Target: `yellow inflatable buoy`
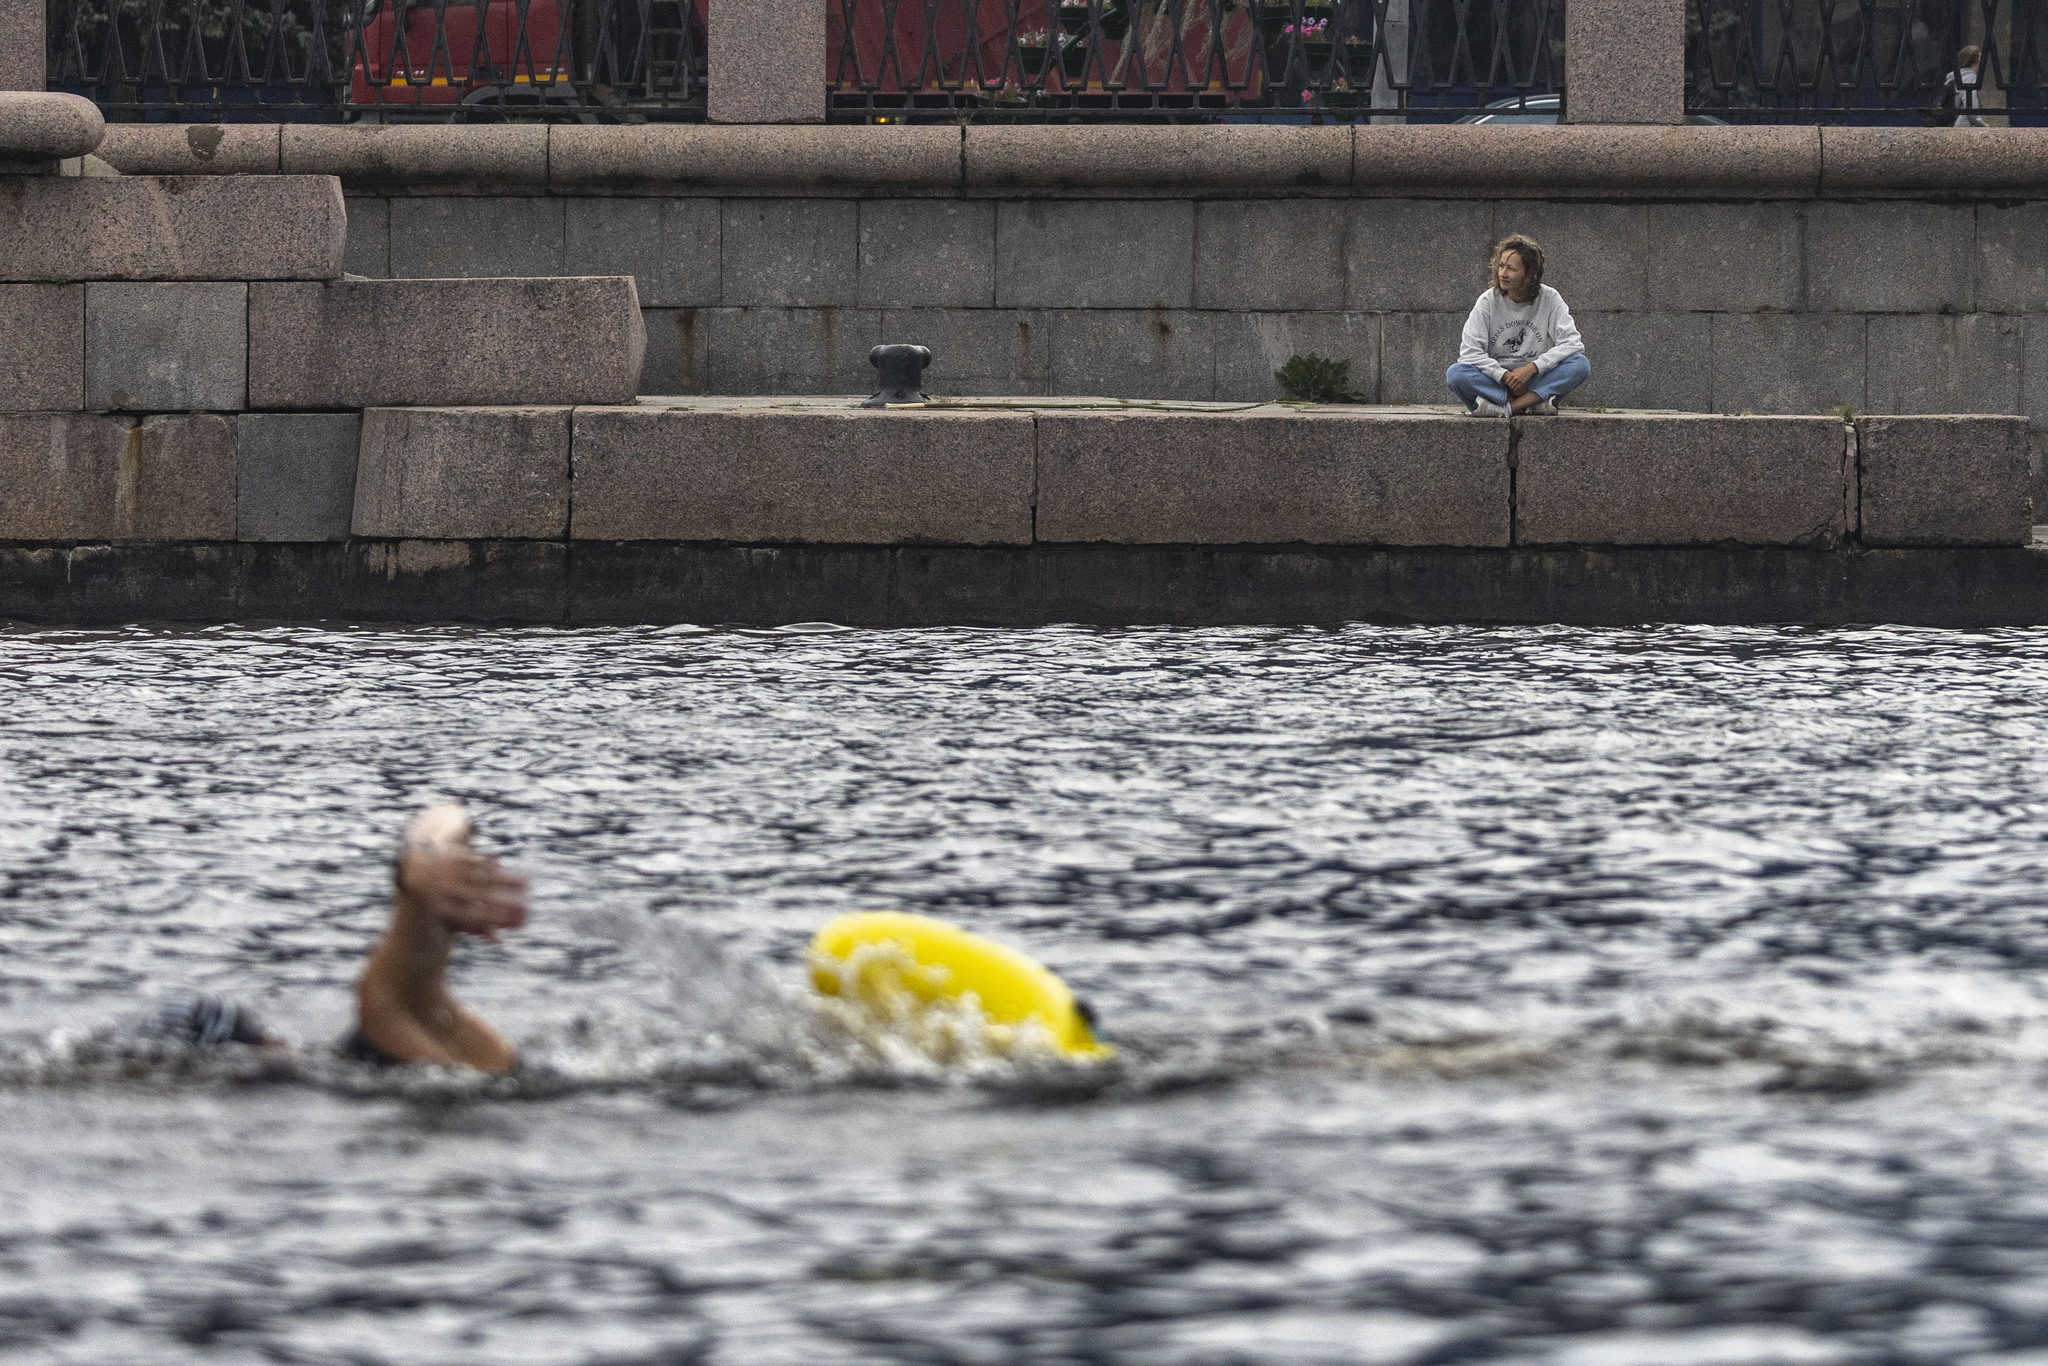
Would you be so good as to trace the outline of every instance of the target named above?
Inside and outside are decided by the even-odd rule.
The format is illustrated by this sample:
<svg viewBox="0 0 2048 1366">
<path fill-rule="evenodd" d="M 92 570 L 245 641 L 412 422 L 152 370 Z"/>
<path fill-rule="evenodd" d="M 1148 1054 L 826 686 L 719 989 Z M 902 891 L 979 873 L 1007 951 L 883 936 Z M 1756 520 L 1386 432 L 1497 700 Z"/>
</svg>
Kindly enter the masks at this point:
<svg viewBox="0 0 2048 1366">
<path fill-rule="evenodd" d="M 1055 974 L 1021 952 L 933 918 L 901 912 L 869 912 L 839 916 L 820 929 L 811 946 L 812 979 L 818 991 L 827 996 L 874 994 L 878 986 L 860 976 L 880 967 L 888 976 L 885 990 L 902 991 L 925 1003 L 956 1003 L 971 995 L 991 1025 L 1013 1028 L 1040 1027 L 1060 1053 L 1073 1057 L 1102 1058 L 1114 1051 L 1094 1038 L 1092 1015 Z"/>
</svg>

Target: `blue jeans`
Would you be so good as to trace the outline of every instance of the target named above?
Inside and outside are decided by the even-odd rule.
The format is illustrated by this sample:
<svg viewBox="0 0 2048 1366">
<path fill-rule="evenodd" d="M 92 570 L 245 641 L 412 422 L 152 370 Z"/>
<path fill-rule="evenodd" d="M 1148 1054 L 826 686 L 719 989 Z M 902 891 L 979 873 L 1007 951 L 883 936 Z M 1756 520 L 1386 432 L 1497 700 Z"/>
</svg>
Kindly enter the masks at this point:
<svg viewBox="0 0 2048 1366">
<path fill-rule="evenodd" d="M 1469 412 L 1478 398 L 1483 397 L 1503 407 L 1510 405 L 1511 396 L 1502 382 L 1491 378 L 1475 367 L 1460 362 L 1449 367 L 1446 377 L 1448 387 Z M 1581 352 L 1568 357 L 1547 373 L 1536 378 L 1529 387 L 1544 399 L 1555 400 L 1578 388 L 1590 378 L 1590 364 L 1585 354 Z"/>
</svg>

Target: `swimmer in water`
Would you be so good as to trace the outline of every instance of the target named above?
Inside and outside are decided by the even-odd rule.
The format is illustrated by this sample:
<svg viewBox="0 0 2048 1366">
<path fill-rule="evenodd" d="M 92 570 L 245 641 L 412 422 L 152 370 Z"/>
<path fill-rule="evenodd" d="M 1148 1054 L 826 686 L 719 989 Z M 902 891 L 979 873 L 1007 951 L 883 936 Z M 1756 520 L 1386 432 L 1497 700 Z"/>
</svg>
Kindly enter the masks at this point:
<svg viewBox="0 0 2048 1366">
<path fill-rule="evenodd" d="M 394 861 L 394 890 L 389 927 L 372 950 L 357 984 L 356 1026 L 340 1047 L 344 1057 L 384 1067 L 419 1062 L 502 1075 L 516 1064 L 515 1050 L 488 1023 L 455 1000 L 444 979 L 457 937 L 466 933 L 494 941 L 500 932 L 520 928 L 527 921 L 526 880 L 506 871 L 497 859 L 472 849 L 473 826 L 466 812 L 457 804 L 438 804 L 421 811 L 407 826 Z M 277 1051 L 286 1047 L 246 1010 L 211 997 L 199 997 L 164 1008 L 145 1031 L 147 1036 L 204 1048 L 241 1044 Z"/>
<path fill-rule="evenodd" d="M 394 864 L 394 893 L 389 927 L 372 951 L 357 985 L 357 1026 L 342 1047 L 345 1056 L 376 1064 L 428 1063 L 504 1074 L 516 1061 L 514 1050 L 488 1023 L 459 1003 L 446 986 L 445 973 L 458 935 L 468 934 L 494 941 L 500 932 L 521 928 L 527 921 L 526 880 L 506 871 L 495 858 L 472 849 L 473 826 L 465 810 L 454 803 L 425 808 L 406 828 Z"/>
</svg>

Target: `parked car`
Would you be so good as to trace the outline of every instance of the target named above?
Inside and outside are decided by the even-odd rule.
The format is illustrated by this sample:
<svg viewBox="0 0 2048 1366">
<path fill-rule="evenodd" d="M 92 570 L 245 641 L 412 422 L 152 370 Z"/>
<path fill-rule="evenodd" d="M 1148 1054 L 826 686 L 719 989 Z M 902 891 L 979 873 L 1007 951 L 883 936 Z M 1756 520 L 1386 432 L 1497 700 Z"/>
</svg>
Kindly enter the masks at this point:
<svg viewBox="0 0 2048 1366">
<path fill-rule="evenodd" d="M 1525 99 L 1514 97 L 1490 102 L 1482 111 L 1467 115 L 1456 121 L 1461 124 L 1558 124 L 1562 100 L 1560 94 L 1531 94 Z M 1727 121 L 1705 114 L 1689 114 L 1684 121 L 1694 125 L 1727 125 Z"/>
</svg>

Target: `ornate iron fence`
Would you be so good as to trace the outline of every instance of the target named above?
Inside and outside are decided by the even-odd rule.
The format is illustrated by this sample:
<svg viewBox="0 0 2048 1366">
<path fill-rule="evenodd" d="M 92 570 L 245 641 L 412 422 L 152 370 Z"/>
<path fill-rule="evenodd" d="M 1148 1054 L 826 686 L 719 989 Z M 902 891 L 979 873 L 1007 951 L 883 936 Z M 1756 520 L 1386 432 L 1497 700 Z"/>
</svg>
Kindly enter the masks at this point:
<svg viewBox="0 0 2048 1366">
<path fill-rule="evenodd" d="M 1379 115 L 1445 119 L 1501 102 L 1553 110 L 1563 83 L 1564 0 L 828 0 L 828 85 L 834 120 L 1172 120 L 1347 121 Z"/>
<path fill-rule="evenodd" d="M 1687 109 L 1733 121 L 1894 123 L 1953 122 L 1957 111 L 1942 106 L 1942 94 L 1959 70 L 1959 54 L 1972 46 L 1980 50 L 1982 112 L 1990 118 L 2038 124 L 2048 117 L 2048 99 L 2044 99 L 2043 56 L 2048 50 L 2048 0 L 1688 0 Z"/>
<path fill-rule="evenodd" d="M 327 121 L 441 121 L 517 118 L 639 122 L 704 116 L 704 0 L 48 0 L 49 87 L 91 97 L 113 118 Z"/>
</svg>

